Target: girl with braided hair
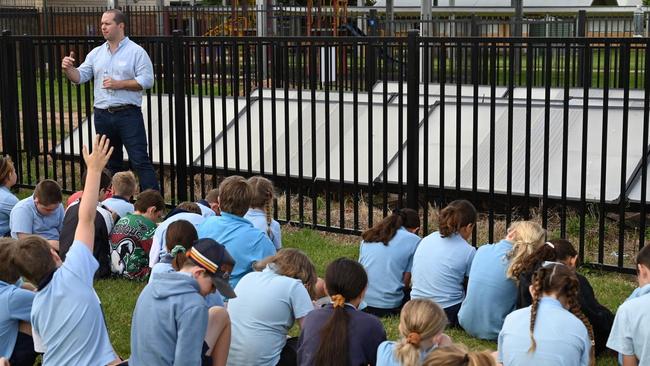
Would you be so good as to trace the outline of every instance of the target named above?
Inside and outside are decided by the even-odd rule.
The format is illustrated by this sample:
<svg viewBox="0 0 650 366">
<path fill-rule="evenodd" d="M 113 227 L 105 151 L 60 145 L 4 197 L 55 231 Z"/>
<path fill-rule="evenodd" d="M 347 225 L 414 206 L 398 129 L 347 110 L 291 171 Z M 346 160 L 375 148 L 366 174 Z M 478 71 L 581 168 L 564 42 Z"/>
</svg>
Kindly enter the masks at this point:
<svg viewBox="0 0 650 366">
<path fill-rule="evenodd" d="M 325 277 L 326 290 L 331 299 L 331 304 L 310 312 L 304 319 L 299 340 L 298 359 L 298 365 L 311 366 L 339 366 L 376 365 L 377 348 L 386 338 L 386 334 L 382 324 L 376 316 L 357 310 L 363 299 L 368 282 L 368 278 L 364 269 L 358 262 L 344 258 L 339 258 L 328 265 Z"/>
<path fill-rule="evenodd" d="M 561 263 L 547 262 L 535 273 L 530 290 L 533 301 L 531 306 L 513 312 L 507 316 L 498 338 L 498 360 L 505 366 L 532 365 L 572 365 L 591 366 L 595 365 L 593 345 L 594 336 L 592 327 L 585 315 L 581 313 L 578 297 L 579 283 L 574 269 Z"/>
<path fill-rule="evenodd" d="M 531 221 L 513 222 L 507 232 L 507 237 L 495 244 L 486 244 L 479 247 L 473 260 L 468 282 L 467 295 L 463 302 L 458 316 L 460 324 L 470 335 L 481 339 L 496 340 L 506 315 L 515 310 L 517 295 L 517 278 L 522 269 L 522 263 L 527 256 L 544 243 L 545 231 L 539 224 Z M 490 310 L 486 311 L 485 304 L 490 304 Z"/>
<path fill-rule="evenodd" d="M 253 197 L 251 201 L 250 208 L 243 217 L 248 220 L 258 229 L 267 234 L 269 238 L 273 243 L 277 251 L 282 247 L 281 236 L 281 229 L 279 223 L 272 218 L 274 193 L 274 184 L 268 179 L 261 176 L 254 176 L 248 179 L 248 182 L 253 189 Z"/>
<path fill-rule="evenodd" d="M 522 266 L 522 273 L 519 275 L 517 309 L 532 305 L 532 298 L 529 289 L 532 279 L 533 273 L 541 266 L 544 261 L 557 261 L 575 269 L 578 257 L 578 253 L 570 242 L 564 239 L 555 239 L 547 242 L 525 259 Z M 599 303 L 595 296 L 594 291 L 587 278 L 576 272 L 579 284 L 579 298 L 580 308 L 582 312 L 588 319 L 594 330 L 595 342 L 595 353 L 597 356 L 601 353 L 606 350 L 606 345 L 607 339 L 611 331 L 614 318 L 613 313 L 604 306 Z"/>
<path fill-rule="evenodd" d="M 440 211 L 439 220 L 439 229 L 422 239 L 414 255 L 412 272 L 413 276 L 413 288 L 411 294 L 411 298 L 428 298 L 440 305 L 445 311 L 451 327 L 458 326 L 458 313 L 465 294 L 467 280 L 476 250 L 468 241 L 471 237 L 477 220 L 477 211 L 470 201 L 462 200 L 456 200 Z"/>
<path fill-rule="evenodd" d="M 429 354 L 422 366 L 496 366 L 496 362 L 490 351 L 470 351 L 462 344 L 454 344 L 452 345 L 438 348 Z"/>
<path fill-rule="evenodd" d="M 443 332 L 447 322 L 447 317 L 443 310 L 431 300 L 425 299 L 416 299 L 408 302 L 404 305 L 400 316 L 399 331 L 402 337 L 398 342 L 386 341 L 381 343 L 377 351 L 377 366 L 420 366 L 427 354 L 438 347 L 452 345 L 451 339 Z"/>
<path fill-rule="evenodd" d="M 402 305 L 409 300 L 411 270 L 414 254 L 421 239 L 417 234 L 420 224 L 420 220 L 417 210 L 407 209 L 397 209 L 371 228 L 362 233 L 359 262 L 363 265 L 368 275 L 368 287 L 364 300 L 367 305 L 364 311 L 380 317 L 399 314 Z"/>
</svg>

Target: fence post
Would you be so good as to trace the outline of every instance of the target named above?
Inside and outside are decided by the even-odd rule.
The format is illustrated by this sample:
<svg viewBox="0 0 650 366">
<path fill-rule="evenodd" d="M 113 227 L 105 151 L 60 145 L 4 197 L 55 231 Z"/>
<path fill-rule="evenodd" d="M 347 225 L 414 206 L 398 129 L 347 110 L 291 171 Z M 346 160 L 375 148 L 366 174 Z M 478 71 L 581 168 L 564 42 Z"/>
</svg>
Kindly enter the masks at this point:
<svg viewBox="0 0 650 366">
<path fill-rule="evenodd" d="M 407 45 L 408 52 L 407 71 L 407 159 L 406 165 L 407 191 L 407 207 L 418 210 L 419 170 L 419 80 L 420 51 L 418 30 L 411 30 L 408 32 Z"/>
<path fill-rule="evenodd" d="M 173 89 L 174 93 L 174 121 L 176 145 L 176 167 L 177 193 L 176 197 L 178 202 L 187 201 L 188 170 L 186 153 L 187 151 L 186 137 L 185 88 L 185 58 L 183 40 L 182 38 L 183 34 L 183 30 L 173 30 L 172 35 L 173 75 L 174 85 Z"/>
<path fill-rule="evenodd" d="M 585 57 L 584 44 L 578 48 L 578 68 L 577 72 L 578 80 L 578 86 L 584 86 L 584 73 L 583 66 L 584 68 Z M 578 13 L 577 22 L 577 26 L 576 33 L 577 37 L 584 38 L 586 35 L 586 11 L 581 9 Z"/>
<path fill-rule="evenodd" d="M 11 38 L 11 30 L 3 30 L 0 42 L 0 75 L 2 75 L 0 83 L 0 112 L 2 123 L 2 139 L 4 154 L 10 155 L 14 161 L 19 162 L 18 149 L 18 105 L 17 92 L 16 47 L 14 42 Z"/>
<path fill-rule="evenodd" d="M 33 42 L 33 38 L 29 37 L 23 39 L 19 42 L 21 86 L 23 132 L 24 136 L 22 139 L 24 148 L 26 151 L 28 158 L 34 157 L 38 154 L 39 148 L 37 100 L 37 88 L 35 60 L 35 48 Z"/>
</svg>

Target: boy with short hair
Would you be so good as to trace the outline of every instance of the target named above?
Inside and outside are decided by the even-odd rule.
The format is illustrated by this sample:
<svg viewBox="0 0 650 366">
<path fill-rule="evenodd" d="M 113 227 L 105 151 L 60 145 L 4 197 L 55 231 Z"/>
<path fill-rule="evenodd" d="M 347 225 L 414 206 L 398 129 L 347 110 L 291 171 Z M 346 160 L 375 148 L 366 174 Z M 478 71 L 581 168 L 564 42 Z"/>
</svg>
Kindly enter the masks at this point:
<svg viewBox="0 0 650 366">
<path fill-rule="evenodd" d="M 204 199 L 197 201 L 198 206 L 199 205 L 200 210 L 201 208 L 201 213 L 205 218 L 217 215 L 220 215 L 220 211 L 218 199 L 219 195 L 219 188 L 214 188 L 208 192 Z"/>
<path fill-rule="evenodd" d="M 31 332 L 30 316 L 35 293 L 21 288 L 15 285 L 19 278 L 19 274 L 12 262 L 13 254 L 16 244 L 16 240 L 11 238 L 0 238 L 0 305 L 0 352 L 0 357 L 6 357 L 12 364 L 21 365 L 33 365 L 36 358 Z"/>
<path fill-rule="evenodd" d="M 21 275 L 30 282 L 39 286 L 32 305 L 31 318 L 32 327 L 40 336 L 46 350 L 43 360 L 43 365 L 106 365 L 116 361 L 116 356 L 110 343 L 98 297 L 93 288 L 93 276 L 99 265 L 93 256 L 94 224 L 101 172 L 113 150 L 105 136 L 96 136 L 93 146 L 93 152 L 89 155 L 85 145 L 82 152 L 88 171 L 85 187 L 79 209 L 79 220 L 75 233 L 75 240 L 66 257 L 66 261 L 62 263 L 58 255 L 42 237 L 31 235 L 20 238 L 13 254 L 13 262 Z"/>
<path fill-rule="evenodd" d="M 616 351 L 622 355 L 622 366 L 650 365 L 650 329 L 647 324 L 650 324 L 650 245 L 647 245 L 639 251 L 636 259 L 639 287 L 635 292 L 636 297 L 630 298 L 626 301 L 618 308 L 610 335 L 607 343 L 607 347 Z"/>
<path fill-rule="evenodd" d="M 147 277 L 150 271 L 148 264 L 153 235 L 156 229 L 156 222 L 161 216 L 165 207 L 164 200 L 158 191 L 152 190 L 147 190 L 139 194 L 135 206 L 135 210 L 132 214 L 128 214 L 117 222 L 109 236 L 109 242 L 111 246 L 111 269 L 114 274 L 123 276 L 130 279 L 143 279 Z"/>
<path fill-rule="evenodd" d="M 37 184 L 33 195 L 22 200 L 17 203 L 12 210 L 10 216 L 10 221 L 11 237 L 18 239 L 31 234 L 38 235 L 46 239 L 55 250 L 59 251 L 59 238 L 62 227 L 64 212 L 62 201 L 62 193 L 61 188 L 56 181 L 49 179 L 45 179 Z"/>
<path fill-rule="evenodd" d="M 243 218 L 249 208 L 253 195 L 252 188 L 246 179 L 240 176 L 231 176 L 223 180 L 219 187 L 219 196 L 218 200 L 221 211 L 221 216 L 208 217 L 198 228 L 199 238 L 211 238 L 224 245 L 228 251 L 233 257 L 236 263 L 230 278 L 230 283 L 233 288 L 244 275 L 252 271 L 253 263 L 276 253 L 275 247 L 266 234 L 253 226 L 251 222 Z"/>
<path fill-rule="evenodd" d="M 109 259 L 110 251 L 110 245 L 108 241 L 108 237 L 114 225 L 113 215 L 105 206 L 98 204 L 96 208 L 98 213 L 95 217 L 94 224 L 95 229 L 94 242 L 94 250 L 93 255 L 99 264 L 99 268 L 95 274 L 95 278 L 105 278 L 109 276 L 111 272 Z M 65 212 L 63 227 L 61 231 L 59 246 L 59 255 L 62 261 L 65 261 L 66 256 L 74 240 L 74 235 L 79 219 L 79 205 L 81 198 L 70 204 Z M 100 180 L 99 199 L 101 202 L 105 198 L 109 191 L 111 186 L 111 172 L 107 169 L 103 169 Z M 83 174 L 84 180 L 87 174 L 87 170 Z"/>
<path fill-rule="evenodd" d="M 114 175 L 112 181 L 113 195 L 109 198 L 102 200 L 102 204 L 104 205 L 114 212 L 121 218 L 125 217 L 127 213 L 133 213 L 135 209 L 133 204 L 130 201 L 135 193 L 137 186 L 136 179 L 132 171 L 124 171 L 123 172 L 119 172 Z"/>
</svg>

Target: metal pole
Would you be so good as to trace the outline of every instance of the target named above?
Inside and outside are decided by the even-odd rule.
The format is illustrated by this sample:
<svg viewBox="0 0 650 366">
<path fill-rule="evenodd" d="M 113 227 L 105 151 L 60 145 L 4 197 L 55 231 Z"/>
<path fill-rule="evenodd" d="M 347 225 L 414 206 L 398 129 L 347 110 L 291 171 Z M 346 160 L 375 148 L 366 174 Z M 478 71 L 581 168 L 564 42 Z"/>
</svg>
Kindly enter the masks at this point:
<svg viewBox="0 0 650 366">
<path fill-rule="evenodd" d="M 177 199 L 182 202 L 187 200 L 187 184 L 188 178 L 187 159 L 186 155 L 187 151 L 186 141 L 185 84 L 185 79 L 184 50 L 182 36 L 184 31 L 175 29 L 172 33 L 173 37 L 172 42 L 173 66 L 174 94 L 174 117 L 175 135 L 178 148 L 176 152 Z"/>
<path fill-rule="evenodd" d="M 3 30 L 0 42 L 0 74 L 3 75 L 0 85 L 0 114 L 2 117 L 2 140 L 4 153 L 10 155 L 15 162 L 19 162 L 20 158 L 18 155 L 18 126 L 19 120 L 18 116 L 17 79 L 16 58 L 17 58 L 15 42 L 10 38 L 11 34 L 11 30 Z"/>
<path fill-rule="evenodd" d="M 419 204 L 418 196 L 419 182 L 419 80 L 419 41 L 418 30 L 411 30 L 408 32 L 407 47 L 408 57 L 407 80 L 407 159 L 406 163 L 407 173 L 407 207 L 418 210 Z"/>
</svg>

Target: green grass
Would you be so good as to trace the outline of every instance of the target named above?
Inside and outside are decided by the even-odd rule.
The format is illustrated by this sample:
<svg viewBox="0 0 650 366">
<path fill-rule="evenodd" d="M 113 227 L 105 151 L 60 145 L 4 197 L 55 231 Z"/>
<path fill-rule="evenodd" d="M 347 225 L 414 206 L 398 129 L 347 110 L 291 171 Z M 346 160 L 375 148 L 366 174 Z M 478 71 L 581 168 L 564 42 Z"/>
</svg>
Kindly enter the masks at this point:
<svg viewBox="0 0 650 366">
<path fill-rule="evenodd" d="M 130 353 L 130 337 L 131 317 L 137 298 L 146 283 L 112 279 L 95 282 L 95 288 L 102 302 L 108 326 L 110 338 L 115 349 L 121 357 L 127 358 Z M 339 257 L 358 258 L 358 238 L 350 236 L 332 234 L 319 232 L 307 229 L 297 229 L 284 226 L 283 231 L 283 243 L 285 247 L 297 248 L 303 251 L 311 258 L 315 265 L 319 276 L 323 276 L 327 264 L 334 259 Z M 600 302 L 614 312 L 636 286 L 632 277 L 619 274 L 590 270 L 580 271 L 589 279 Z M 445 332 L 456 342 L 463 343 L 472 349 L 481 350 L 485 349 L 496 350 L 496 342 L 479 340 L 468 335 L 464 331 L 457 329 L 449 329 Z M 388 338 L 393 340 L 399 338 L 398 329 L 399 318 L 395 317 L 382 319 Z M 598 359 L 597 365 L 616 365 L 615 357 L 607 356 Z M 295 325 L 289 334 L 297 335 L 299 331 Z"/>
</svg>

